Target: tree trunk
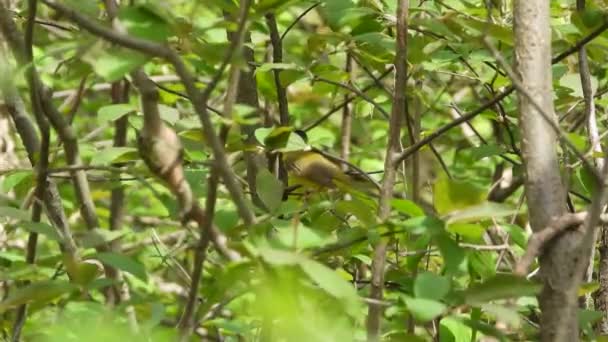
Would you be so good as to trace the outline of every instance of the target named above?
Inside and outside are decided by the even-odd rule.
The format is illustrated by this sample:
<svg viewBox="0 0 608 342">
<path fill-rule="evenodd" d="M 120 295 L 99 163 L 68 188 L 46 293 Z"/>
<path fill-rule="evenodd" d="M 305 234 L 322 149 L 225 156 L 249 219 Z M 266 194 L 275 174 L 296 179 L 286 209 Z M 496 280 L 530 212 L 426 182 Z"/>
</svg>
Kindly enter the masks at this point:
<svg viewBox="0 0 608 342">
<path fill-rule="evenodd" d="M 524 93 L 518 92 L 520 120 L 522 130 L 522 150 L 525 166 L 526 178 L 525 183 L 530 222 L 533 231 L 539 231 L 545 228 L 553 217 L 561 216 L 566 210 L 566 192 L 560 175 L 557 154 L 557 137 L 550 124 L 534 106 Z M 516 0 L 514 4 L 515 58 L 516 68 L 527 93 L 555 120 L 552 93 L 550 6 L 549 0 Z M 574 274 L 576 259 L 575 251 L 581 235 L 572 231 L 559 237 L 549 244 L 540 258 L 541 269 L 544 286 L 539 299 L 542 312 L 541 323 L 541 341 L 553 341 L 561 321 L 569 326 L 563 328 L 567 341 L 578 341 L 577 308 L 566 308 L 568 294 L 567 287 Z M 560 320 L 565 314 L 570 316 Z"/>
<path fill-rule="evenodd" d="M 602 319 L 599 325 L 599 334 L 608 334 L 608 231 L 605 226 L 600 229 L 599 258 L 599 265 L 598 278 L 600 286 L 599 290 L 595 294 L 595 309 L 603 313 Z"/>
</svg>

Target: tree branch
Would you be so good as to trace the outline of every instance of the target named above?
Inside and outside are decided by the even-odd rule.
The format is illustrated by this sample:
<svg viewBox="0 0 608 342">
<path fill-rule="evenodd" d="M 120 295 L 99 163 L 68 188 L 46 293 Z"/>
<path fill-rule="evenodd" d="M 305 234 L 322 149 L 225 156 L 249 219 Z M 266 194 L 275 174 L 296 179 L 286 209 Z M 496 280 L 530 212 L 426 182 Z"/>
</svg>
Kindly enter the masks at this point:
<svg viewBox="0 0 608 342">
<path fill-rule="evenodd" d="M 75 265 L 80 262 L 77 248 L 71 233 L 56 185 L 51 180 L 47 180 L 47 188 L 43 195 L 46 212 L 60 237 L 60 246 L 68 272 L 72 277 Z M 26 113 L 23 103 L 15 88 L 7 83 L 3 82 L 2 91 L 6 105 L 26 149 L 31 164 L 35 166 L 40 152 L 40 143 L 33 124 Z M 12 47 L 13 52 L 18 59 L 24 59 L 25 51 L 24 42 L 14 23 L 11 19 L 10 14 L 4 6 L 0 4 L 0 31 Z M 42 135 L 49 133 L 49 126 L 42 112 L 39 94 L 31 84 L 30 90 L 33 112 Z M 28 82 L 32 82 L 33 72 L 28 70 Z"/>
<path fill-rule="evenodd" d="M 329 118 L 330 116 L 339 111 L 345 106 L 357 98 L 356 96 L 350 96 L 340 103 L 332 108 L 325 114 L 318 119 L 308 125 L 304 126 L 303 130 L 308 131 L 314 128 Z M 390 66 L 392 67 L 388 68 L 380 75 L 375 79 L 375 82 L 361 89 L 361 92 L 365 92 L 375 87 L 376 85 L 376 79 L 380 80 L 386 77 L 394 71 L 394 67 Z"/>
<path fill-rule="evenodd" d="M 381 189 L 378 213 L 380 220 L 385 221 L 390 215 L 390 203 L 396 178 L 396 165 L 398 164 L 393 157 L 401 148 L 401 131 L 402 121 L 405 117 L 407 102 L 406 104 L 407 66 L 407 33 L 409 0 L 398 0 L 396 17 L 397 21 L 396 54 L 394 63 L 396 72 L 393 99 L 393 104 L 389 124 L 389 134 L 384 167 L 385 171 Z M 383 295 L 387 240 L 381 240 L 375 247 L 371 269 L 372 277 L 370 296 L 373 300 L 382 301 Z M 367 320 L 366 324 L 367 330 L 367 341 L 372 342 L 380 341 L 383 307 L 374 303 L 369 303 Z"/>
<path fill-rule="evenodd" d="M 512 93 L 516 89 L 512 86 L 509 86 L 482 105 L 478 108 L 465 114 L 460 118 L 449 123 L 441 127 L 415 144 L 407 148 L 396 157 L 398 162 L 402 161 L 418 150 L 442 135 L 451 129 L 463 123 L 472 119 L 487 109 L 501 101 Z M 596 38 L 608 29 L 608 23 L 607 21 L 590 34 L 578 42 L 570 48 L 552 58 L 552 64 L 558 63 L 569 56 L 578 51 L 578 49 Z"/>
<path fill-rule="evenodd" d="M 234 52 L 240 48 L 248 11 L 251 4 L 250 0 L 246 0 L 241 4 L 246 10 L 239 19 L 238 36 L 242 38 L 237 40 L 231 44 L 228 52 L 215 75 L 202 93 L 196 86 L 194 77 L 178 54 L 167 46 L 136 38 L 116 32 L 101 25 L 73 10 L 57 1 L 51 0 L 42 0 L 48 6 L 62 13 L 84 29 L 104 39 L 114 43 L 149 55 L 163 58 L 173 65 L 177 74 L 181 80 L 200 120 L 206 137 L 211 147 L 215 159 L 225 184 L 229 191 L 245 224 L 249 227 L 256 221 L 249 204 L 229 164 L 223 147 L 215 131 L 207 109 L 207 101 L 220 80 L 224 70 L 231 60 Z"/>
</svg>

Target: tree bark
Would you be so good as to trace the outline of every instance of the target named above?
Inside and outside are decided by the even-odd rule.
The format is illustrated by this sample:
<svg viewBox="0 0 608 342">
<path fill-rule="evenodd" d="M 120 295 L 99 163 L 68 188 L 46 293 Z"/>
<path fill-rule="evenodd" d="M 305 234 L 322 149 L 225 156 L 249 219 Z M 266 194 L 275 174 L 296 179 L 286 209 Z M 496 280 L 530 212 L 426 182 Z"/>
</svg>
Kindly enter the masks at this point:
<svg viewBox="0 0 608 342">
<path fill-rule="evenodd" d="M 523 92 L 518 92 L 520 119 L 522 130 L 522 150 L 526 175 L 525 184 L 529 215 L 531 226 L 535 232 L 544 229 L 553 217 L 557 217 L 565 213 L 566 193 L 560 174 L 557 153 L 557 137 L 549 122 L 537 111 L 532 103 Z M 549 0 L 516 0 L 514 4 L 515 58 L 516 68 L 526 92 L 539 102 L 542 108 L 552 115 L 552 120 L 556 120 L 552 98 L 550 4 Z M 577 257 L 575 252 L 581 237 L 579 232 L 567 232 L 549 244 L 540 258 L 541 274 L 544 286 L 539 298 L 542 313 L 541 322 L 541 341 L 553 341 L 562 319 L 567 325 L 564 329 L 567 341 L 578 341 L 578 325 L 576 308 L 567 308 L 565 304 L 568 297 L 567 285 L 574 274 Z"/>
<path fill-rule="evenodd" d="M 599 289 L 595 294 L 595 309 L 603 313 L 603 317 L 598 329 L 600 334 L 608 334 L 608 230 L 603 227 L 600 231 L 599 258 L 598 280 L 600 285 Z"/>
</svg>

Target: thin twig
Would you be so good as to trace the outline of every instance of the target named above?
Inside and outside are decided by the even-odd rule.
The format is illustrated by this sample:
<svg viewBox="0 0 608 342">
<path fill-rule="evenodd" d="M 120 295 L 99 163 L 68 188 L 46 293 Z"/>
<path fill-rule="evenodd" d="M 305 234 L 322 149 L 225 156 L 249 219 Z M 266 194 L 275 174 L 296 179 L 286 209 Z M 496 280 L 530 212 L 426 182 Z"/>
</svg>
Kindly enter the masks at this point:
<svg viewBox="0 0 608 342">
<path fill-rule="evenodd" d="M 289 126 L 290 122 L 290 118 L 286 87 L 283 86 L 280 76 L 282 70 L 278 69 L 272 70 L 278 103 L 279 115 L 279 124 L 282 126 Z M 275 14 L 270 12 L 265 16 L 268 29 L 269 29 L 272 52 L 272 63 L 283 63 L 283 53 L 282 40 L 279 35 Z M 277 159 L 278 163 L 278 177 L 286 187 L 288 184 L 288 175 L 282 157 Z"/>
<path fill-rule="evenodd" d="M 378 213 L 380 220 L 386 220 L 390 215 L 390 203 L 396 178 L 396 166 L 401 162 L 394 159 L 393 155 L 401 149 L 401 124 L 405 116 L 406 110 L 407 60 L 407 33 L 409 0 L 398 0 L 396 16 L 397 23 L 395 66 L 396 73 L 391 115 L 389 121 L 389 134 L 384 167 L 385 171 L 380 194 Z M 372 281 L 370 292 L 370 297 L 375 300 L 382 301 L 384 288 L 384 276 L 386 259 L 387 241 L 383 239 L 374 247 L 374 254 L 371 267 Z M 366 325 L 368 342 L 375 342 L 380 340 L 383 307 L 373 303 L 369 303 L 367 320 Z"/>
<path fill-rule="evenodd" d="M 188 69 L 181 57 L 173 50 L 166 45 L 121 34 L 100 25 L 89 18 L 55 0 L 42 0 L 46 5 L 62 13 L 84 29 L 104 39 L 114 43 L 149 55 L 163 58 L 173 65 L 184 86 L 202 125 L 204 133 L 211 148 L 225 184 L 236 206 L 241 217 L 247 226 L 251 226 L 256 221 L 255 217 L 240 185 L 233 171 L 228 162 L 225 151 L 216 133 L 207 108 L 207 102 L 212 92 L 218 84 L 227 65 L 231 62 L 233 53 L 241 48 L 242 38 L 245 31 L 245 24 L 248 11 L 243 14 L 245 18 L 239 18 L 239 26 L 236 31 L 241 39 L 236 39 L 237 43 L 232 42 L 227 53 L 216 73 L 202 93 L 195 84 L 195 77 Z M 244 0 L 242 6 L 249 8 L 251 4 L 251 0 Z"/>
<path fill-rule="evenodd" d="M 584 101 L 584 112 L 587 125 L 587 133 L 592 153 L 601 155 L 603 154 L 600 137 L 599 138 L 594 98 L 589 61 L 587 55 L 586 49 L 583 45 L 579 50 L 578 54 L 579 70 Z M 586 272 L 584 279 L 588 282 L 592 281 L 593 276 L 595 253 L 595 247 L 599 230 L 596 229 L 596 233 L 594 234 L 592 246 Z M 586 309 L 593 310 L 593 300 L 590 293 L 585 295 Z M 604 160 L 600 157 L 594 158 L 595 166 L 600 173 L 604 166 Z M 582 13 L 585 9 L 585 0 L 576 0 L 577 11 Z"/>
<path fill-rule="evenodd" d="M 180 341 L 187 341 L 194 330 L 196 325 L 195 318 L 196 308 L 199 296 L 198 291 L 209 242 L 209 233 L 213 227 L 213 220 L 215 212 L 220 174 L 218 168 L 213 166 L 208 181 L 208 187 L 205 206 L 205 217 L 199 219 L 199 232 L 200 236 L 196 247 L 194 265 L 191 278 L 192 282 L 183 314 L 178 325 L 180 332 Z M 230 68 L 229 80 L 228 87 L 224 101 L 223 117 L 230 118 L 237 97 L 240 74 L 240 70 L 238 66 L 233 64 Z M 225 144 L 230 127 L 225 124 L 221 126 L 219 137 L 223 144 Z M 241 14 L 239 18 L 245 18 L 242 11 L 247 11 L 248 7 L 240 7 Z M 232 39 L 242 39 L 238 35 Z"/>
<path fill-rule="evenodd" d="M 339 111 L 345 106 L 357 98 L 356 96 L 351 96 L 337 105 L 332 108 L 325 114 L 311 123 L 304 126 L 303 130 L 308 131 L 314 128 L 329 118 L 330 116 Z M 376 79 L 380 80 L 384 78 L 390 74 L 395 69 L 391 66 L 391 67 L 387 69 L 380 75 Z M 375 82 L 361 89 L 362 92 L 366 92 L 371 89 L 375 87 Z"/>
<path fill-rule="evenodd" d="M 588 212 L 580 212 L 576 213 L 568 213 L 554 220 L 545 228 L 534 233 L 528 241 L 525 254 L 521 258 L 517 264 L 514 273 L 524 277 L 537 256 L 541 255 L 543 250 L 552 239 L 567 230 L 578 227 L 584 223 L 588 217 Z M 608 223 L 608 215 L 604 214 L 599 217 L 599 220 L 603 223 Z"/>
<path fill-rule="evenodd" d="M 390 117 L 390 114 L 376 102 L 368 96 L 362 91 L 351 85 L 338 82 L 321 77 L 316 76 L 312 81 L 318 81 L 333 85 L 347 90 L 353 93 L 367 102 L 371 104 L 387 119 Z"/>
<path fill-rule="evenodd" d="M 601 178 L 597 171 L 589 162 L 585 157 L 568 138 L 564 132 L 563 132 L 556 121 L 551 118 L 552 114 L 547 112 L 534 96 L 531 95 L 515 73 L 506 62 L 503 57 L 486 36 L 483 40 L 487 47 L 493 54 L 495 58 L 501 66 L 507 73 L 513 85 L 518 91 L 521 94 L 526 97 L 544 119 L 551 127 L 557 136 L 585 166 L 593 175 L 598 182 Z"/>
<path fill-rule="evenodd" d="M 112 188 L 110 199 L 110 209 L 109 226 L 110 230 L 116 231 L 121 229 L 124 221 L 124 205 L 125 193 L 123 184 Z M 113 302 L 108 304 L 113 305 L 128 302 L 131 298 L 129 286 L 124 280 L 123 276 L 120 270 L 114 269 L 111 279 L 115 280 L 117 283 L 108 290 L 114 291 Z M 123 147 L 127 145 L 128 123 L 129 115 L 125 115 L 114 121 L 114 131 L 113 147 Z M 128 103 L 129 95 L 129 83 L 125 80 L 120 80 L 112 83 L 111 94 L 112 104 Z M 110 23 L 117 19 L 119 4 L 114 0 L 105 0 L 104 2 Z M 136 332 L 139 330 L 135 309 L 132 305 L 128 305 L 125 310 L 127 314 L 127 320 L 132 331 Z M 120 253 L 122 249 L 120 238 L 110 243 L 110 250 L 116 253 Z M 72 121 L 76 112 L 77 105 L 75 104 L 70 116 L 70 122 Z M 114 163 L 112 166 L 120 170 L 126 163 Z M 77 104 L 84 92 L 79 90 L 77 94 Z M 84 89 L 84 84 L 86 80 L 86 75 L 81 82 L 81 89 Z M 117 171 L 113 173 L 115 177 L 120 177 L 121 172 Z M 106 299 L 110 299 L 110 295 Z"/>
<path fill-rule="evenodd" d="M 151 81 L 160 89 L 166 92 L 180 97 L 187 100 L 191 100 L 190 99 L 187 95 L 183 93 L 169 88 L 161 84 L 157 81 L 154 81 L 150 76 Z M 218 115 L 222 115 L 221 111 L 220 111 L 209 105 L 207 105 L 208 110 Z"/>
<path fill-rule="evenodd" d="M 42 134 L 37 165 L 37 183 L 31 217 L 32 222 L 40 222 L 43 207 L 42 204 L 47 187 L 47 176 L 46 171 L 49 161 L 50 133 L 47 128 Z M 24 53 L 28 58 L 32 58 L 33 33 L 37 8 L 37 0 L 28 0 L 28 13 L 24 39 L 25 49 Z M 16 342 L 20 341 L 21 332 L 27 318 L 27 305 L 23 304 L 18 307 L 12 331 L 12 341 Z M 37 248 L 38 234 L 35 232 L 31 232 L 28 237 L 26 256 L 26 262 L 29 264 L 35 264 Z M 31 103 L 40 103 L 39 93 L 35 91 L 31 91 Z"/>
<path fill-rule="evenodd" d="M 50 129 L 42 109 L 40 88 L 37 82 L 37 75 L 31 60 L 27 60 L 25 44 L 24 40 L 4 5 L 0 5 L 0 29 L 4 37 L 11 47 L 12 51 L 16 58 L 21 64 L 31 66 L 27 70 L 27 79 L 32 100 L 33 113 L 40 130 L 44 135 Z M 43 196 L 47 214 L 57 229 L 57 233 L 61 238 L 60 247 L 64 255 L 64 262 L 70 276 L 74 275 L 74 268 L 80 259 L 77 248 L 72 236 L 57 188 L 54 183 L 49 181 L 47 190 Z M 18 132 L 23 140 L 31 163 L 35 165 L 39 151 L 38 137 L 32 124 L 15 89 L 6 83 L 2 91 Z"/>
<path fill-rule="evenodd" d="M 343 160 L 348 160 L 350 156 L 351 143 L 352 135 L 352 121 L 353 117 L 350 104 L 343 107 L 342 113 L 340 135 L 340 158 Z M 348 76 L 348 84 L 352 83 L 352 80 L 354 76 L 353 67 L 353 62 L 354 58 L 350 52 L 347 52 L 346 57 L 345 72 Z M 342 168 L 345 172 L 348 168 L 348 165 L 342 165 Z M 344 98 L 345 100 L 348 98 L 345 94 Z"/>
<path fill-rule="evenodd" d="M 460 118 L 449 123 L 441 127 L 427 136 L 416 144 L 406 149 L 395 158 L 400 162 L 408 157 L 417 150 L 439 137 L 451 129 L 463 123 L 472 119 L 487 109 L 501 101 L 512 93 L 516 89 L 512 86 L 509 86 L 501 92 L 497 94 L 487 102 L 482 105 L 478 108 L 465 114 Z M 608 29 L 608 21 L 599 27 L 590 34 L 576 43 L 576 44 L 552 58 L 552 64 L 554 64 L 561 61 L 572 54 L 577 52 L 579 48 L 596 38 Z"/>
<path fill-rule="evenodd" d="M 307 14 L 321 4 L 321 2 L 316 2 L 304 11 L 287 27 L 283 33 L 280 38 L 280 41 L 282 41 L 292 28 Z"/>
</svg>

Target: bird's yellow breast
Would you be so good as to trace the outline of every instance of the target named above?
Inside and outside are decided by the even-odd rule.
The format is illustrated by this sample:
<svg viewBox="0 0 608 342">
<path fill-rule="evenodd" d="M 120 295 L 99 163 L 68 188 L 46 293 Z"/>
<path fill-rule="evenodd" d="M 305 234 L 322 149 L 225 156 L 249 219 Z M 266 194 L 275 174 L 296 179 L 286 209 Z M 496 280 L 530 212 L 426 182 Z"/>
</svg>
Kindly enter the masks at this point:
<svg viewBox="0 0 608 342">
<path fill-rule="evenodd" d="M 336 188 L 336 182 L 348 182 L 349 178 L 340 168 L 340 167 L 320 154 L 312 151 L 299 151 L 295 152 L 287 152 L 282 156 L 290 176 L 296 179 L 296 182 L 323 187 L 332 188 Z"/>
</svg>

